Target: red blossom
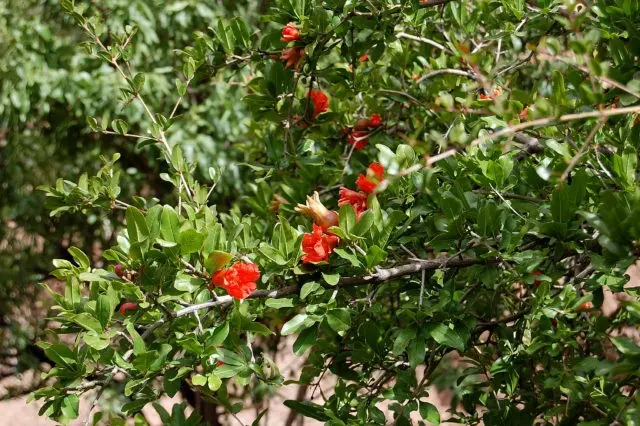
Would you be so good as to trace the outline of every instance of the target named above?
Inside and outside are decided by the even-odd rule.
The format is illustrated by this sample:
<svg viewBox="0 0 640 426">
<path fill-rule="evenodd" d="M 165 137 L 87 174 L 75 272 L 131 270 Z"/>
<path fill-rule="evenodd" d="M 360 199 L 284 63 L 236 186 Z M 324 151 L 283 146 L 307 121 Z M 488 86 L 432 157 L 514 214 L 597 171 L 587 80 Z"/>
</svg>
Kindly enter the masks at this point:
<svg viewBox="0 0 640 426">
<path fill-rule="evenodd" d="M 365 62 L 369 59 L 368 54 L 364 53 L 366 54 L 364 54 L 359 58 L 360 62 Z"/>
<path fill-rule="evenodd" d="M 356 185 L 363 191 L 368 194 L 370 194 L 374 191 L 378 184 L 383 178 L 384 170 L 383 166 L 376 162 L 370 164 L 367 170 L 367 175 L 360 174 L 356 181 Z"/>
<path fill-rule="evenodd" d="M 296 41 L 300 39 L 299 35 L 300 31 L 295 27 L 293 23 L 288 23 L 287 25 L 282 28 L 282 30 L 281 35 L 282 33 L 281 41 L 283 42 L 287 42 Z"/>
<path fill-rule="evenodd" d="M 284 49 L 281 54 L 280 59 L 285 62 L 285 68 L 297 68 L 299 62 L 304 54 L 304 48 L 300 47 L 301 48 L 295 47 L 289 47 L 291 48 Z"/>
<path fill-rule="evenodd" d="M 313 224 L 313 232 L 304 234 L 302 240 L 302 249 L 305 254 L 301 259 L 303 263 L 315 263 L 327 261 L 329 256 L 340 241 L 337 236 L 330 234 L 325 234 L 320 226 Z"/>
<path fill-rule="evenodd" d="M 323 91 L 319 90 L 312 90 L 310 93 L 310 98 L 313 104 L 314 109 L 313 111 L 312 118 L 316 118 L 320 114 L 328 110 L 329 105 L 328 104 L 328 97 Z"/>
<path fill-rule="evenodd" d="M 123 316 L 127 316 L 127 311 L 135 311 L 138 309 L 138 305 L 136 303 L 130 302 L 125 302 L 120 306 L 119 311 Z"/>
<path fill-rule="evenodd" d="M 237 262 L 230 267 L 217 271 L 212 278 L 212 284 L 216 286 L 224 288 L 231 297 L 238 299 L 243 299 L 250 295 L 256 288 L 256 281 L 260 276 L 260 272 L 256 264 L 250 263 Z"/>
<path fill-rule="evenodd" d="M 378 114 L 372 114 L 369 120 L 369 123 L 371 127 L 377 127 L 381 125 L 382 121 L 382 119 L 380 115 Z"/>
<path fill-rule="evenodd" d="M 368 143 L 368 132 L 364 131 L 354 131 L 349 134 L 348 139 L 348 144 L 353 145 L 356 150 L 360 150 L 364 148 Z"/>
<path fill-rule="evenodd" d="M 340 197 L 338 201 L 338 205 L 342 206 L 346 204 L 351 204 L 356 214 L 356 218 L 359 220 L 360 216 L 366 211 L 367 207 L 367 195 L 364 193 L 356 191 L 343 187 L 341 187 L 339 193 Z"/>
</svg>

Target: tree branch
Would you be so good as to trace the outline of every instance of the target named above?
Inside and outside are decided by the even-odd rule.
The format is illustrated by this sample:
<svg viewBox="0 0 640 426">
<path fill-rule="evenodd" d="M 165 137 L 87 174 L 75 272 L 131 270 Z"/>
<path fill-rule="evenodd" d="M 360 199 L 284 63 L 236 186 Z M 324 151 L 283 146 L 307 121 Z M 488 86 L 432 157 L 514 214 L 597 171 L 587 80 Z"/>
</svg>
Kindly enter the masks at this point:
<svg viewBox="0 0 640 426">
<path fill-rule="evenodd" d="M 426 8 L 433 7 L 446 4 L 455 0 L 422 0 L 420 3 L 419 7 L 422 8 Z"/>
</svg>

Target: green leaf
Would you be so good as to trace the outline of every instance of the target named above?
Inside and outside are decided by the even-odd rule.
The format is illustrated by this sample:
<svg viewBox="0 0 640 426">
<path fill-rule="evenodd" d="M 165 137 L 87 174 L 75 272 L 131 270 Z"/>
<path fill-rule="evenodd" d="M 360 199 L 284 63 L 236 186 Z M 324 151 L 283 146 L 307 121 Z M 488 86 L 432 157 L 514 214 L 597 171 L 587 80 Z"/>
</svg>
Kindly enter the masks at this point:
<svg viewBox="0 0 640 426">
<path fill-rule="evenodd" d="M 74 259 L 78 264 L 81 267 L 86 269 L 90 267 L 90 261 L 88 257 L 83 251 L 76 247 L 71 246 L 68 250 L 68 251 Z"/>
<path fill-rule="evenodd" d="M 301 402 L 293 400 L 285 400 L 284 405 L 296 412 L 306 417 L 309 417 L 321 421 L 326 421 L 330 419 L 324 412 L 324 408 L 322 406 L 306 401 Z"/>
<path fill-rule="evenodd" d="M 254 322 L 248 321 L 243 324 L 244 326 L 245 331 L 251 332 L 255 334 L 265 335 L 266 336 L 273 334 L 273 333 L 268 327 L 261 323 L 258 322 Z"/>
<path fill-rule="evenodd" d="M 304 300 L 310 295 L 318 294 L 323 292 L 322 286 L 319 283 L 315 282 L 306 282 L 302 287 L 300 291 L 300 297 L 303 301 Z"/>
<path fill-rule="evenodd" d="M 189 81 L 193 79 L 196 67 L 196 64 L 194 59 L 190 57 L 189 57 L 183 66 L 183 73 L 186 79 Z M 184 90 L 186 94 L 186 84 L 184 84 Z M 180 93 L 180 86 L 178 86 L 178 90 Z M 182 93 L 180 96 L 184 96 Z"/>
<path fill-rule="evenodd" d="M 117 133 L 121 135 L 123 135 L 127 133 L 128 129 L 128 124 L 124 121 L 121 119 L 114 119 L 111 124 L 112 129 Z"/>
<path fill-rule="evenodd" d="M 351 326 L 351 316 L 349 310 L 345 308 L 341 308 L 337 309 L 333 309 L 328 311 L 326 315 L 327 322 L 331 328 L 340 334 L 348 330 Z"/>
<path fill-rule="evenodd" d="M 304 352 L 317 343 L 317 326 L 313 326 L 306 329 L 302 330 L 293 345 L 293 350 L 296 356 L 301 356 Z"/>
<path fill-rule="evenodd" d="M 161 216 L 161 234 L 163 239 L 168 241 L 177 243 L 178 241 L 180 232 L 179 231 L 179 218 L 177 214 L 173 208 L 169 206 L 164 206 Z"/>
<path fill-rule="evenodd" d="M 246 23 L 239 17 L 236 17 L 231 20 L 231 28 L 236 40 L 240 42 L 244 48 L 250 47 L 250 35 L 248 27 Z"/>
<path fill-rule="evenodd" d="M 180 273 L 176 277 L 174 284 L 174 289 L 184 292 L 193 293 L 202 287 L 204 283 L 205 283 L 203 279 L 189 275 Z"/>
<path fill-rule="evenodd" d="M 432 404 L 428 402 L 420 400 L 419 403 L 419 410 L 421 417 L 429 422 L 434 425 L 440 425 L 440 415 L 438 409 Z"/>
<path fill-rule="evenodd" d="M 145 217 L 137 208 L 131 206 L 127 208 L 125 216 L 126 216 L 127 231 L 130 243 L 131 243 L 130 254 L 137 259 L 142 259 L 143 255 L 140 247 L 137 243 L 145 242 L 149 236 L 149 229 Z"/>
<path fill-rule="evenodd" d="M 344 259 L 349 261 L 355 267 L 360 267 L 362 266 L 356 255 L 352 253 L 340 248 L 338 248 L 334 249 L 334 251 L 338 256 Z"/>
<path fill-rule="evenodd" d="M 176 79 L 175 81 L 177 92 L 180 97 L 182 97 L 186 94 L 187 88 L 187 84 L 181 80 L 180 79 Z M 186 78 L 186 74 L 185 72 L 185 76 Z M 193 71 L 192 74 L 190 75 L 193 75 Z M 184 71 L 184 66 L 183 69 Z"/>
<path fill-rule="evenodd" d="M 298 314 L 286 323 L 283 326 L 280 334 L 283 336 L 289 335 L 297 332 L 312 325 L 315 322 L 309 318 L 307 314 L 302 313 Z"/>
<path fill-rule="evenodd" d="M 146 352 L 146 346 L 144 341 L 134 327 L 134 324 L 130 322 L 126 322 L 126 328 L 130 335 L 133 341 L 133 347 L 134 355 L 138 355 Z"/>
<path fill-rule="evenodd" d="M 204 377 L 206 376 L 199 374 L 195 374 L 197 375 L 192 376 L 191 380 L 192 384 L 198 386 L 202 386 L 206 384 L 207 382 L 207 377 Z"/>
<path fill-rule="evenodd" d="M 284 258 L 284 254 L 278 250 L 270 246 L 265 243 L 262 243 L 259 250 L 265 257 L 278 265 L 285 265 L 289 262 Z"/>
<path fill-rule="evenodd" d="M 70 395 L 65 397 L 62 401 L 61 410 L 65 417 L 69 419 L 75 419 L 78 417 L 79 407 L 79 399 L 77 395 Z"/>
<path fill-rule="evenodd" d="M 44 351 L 48 358 L 57 364 L 61 364 L 70 367 L 74 366 L 77 362 L 76 358 L 76 354 L 67 346 L 63 344 L 54 344 L 44 348 Z"/>
<path fill-rule="evenodd" d="M 294 306 L 293 301 L 291 298 L 282 298 L 280 299 L 267 299 L 265 303 L 266 306 L 271 308 L 278 309 L 285 308 L 289 308 Z"/>
<path fill-rule="evenodd" d="M 207 383 L 208 387 L 211 391 L 216 391 L 220 388 L 222 384 L 222 380 L 217 376 L 213 374 L 209 374 L 207 379 Z"/>
<path fill-rule="evenodd" d="M 632 150 L 625 150 L 622 155 L 616 154 L 613 157 L 613 170 L 622 181 L 625 187 L 629 188 L 633 188 L 635 184 L 637 165 L 637 153 Z"/>
<path fill-rule="evenodd" d="M 232 53 L 234 48 L 234 39 L 233 34 L 226 26 L 224 20 L 220 19 L 217 26 L 214 30 L 216 37 L 220 43 L 226 53 Z"/>
<path fill-rule="evenodd" d="M 138 92 L 142 90 L 146 79 L 146 77 L 144 73 L 138 73 L 134 76 L 133 81 L 134 89 Z"/>
<path fill-rule="evenodd" d="M 223 324 L 215 327 L 211 333 L 206 340 L 208 346 L 216 346 L 222 344 L 226 339 L 229 333 L 229 324 L 230 323 L 226 322 Z"/>
<path fill-rule="evenodd" d="M 355 212 L 351 204 L 346 204 L 341 206 L 339 212 L 339 227 L 347 236 L 351 233 L 356 223 L 356 217 Z"/>
<path fill-rule="evenodd" d="M 410 366 L 413 370 L 419 365 L 423 363 L 424 361 L 426 351 L 425 347 L 425 343 L 423 339 L 419 338 L 411 341 L 408 346 L 407 351 Z"/>
<path fill-rule="evenodd" d="M 96 314 L 99 321 L 103 330 L 110 321 L 114 308 L 111 303 L 110 298 L 104 295 L 100 295 L 96 303 Z"/>
<path fill-rule="evenodd" d="M 204 235 L 192 229 L 187 229 L 179 234 L 178 242 L 180 246 L 181 254 L 188 254 L 198 252 L 202 246 L 204 239 Z"/>
<path fill-rule="evenodd" d="M 412 329 L 406 329 L 402 328 L 399 332 L 395 340 L 393 345 L 392 352 L 395 355 L 399 355 L 403 353 L 407 347 L 410 341 L 414 340 L 416 337 L 416 330 Z"/>
<path fill-rule="evenodd" d="M 231 260 L 232 254 L 221 251 L 213 251 L 208 256 L 204 263 L 206 270 L 211 274 L 221 269 Z"/>
<path fill-rule="evenodd" d="M 106 349 L 109 345 L 109 339 L 105 338 L 104 337 L 93 332 L 87 332 L 83 337 L 84 342 L 91 347 L 96 350 L 100 351 Z"/>
<path fill-rule="evenodd" d="M 364 236 L 368 232 L 372 225 L 374 220 L 374 216 L 373 212 L 367 211 L 362 214 L 360 218 L 355 225 L 352 230 L 352 234 L 358 236 Z"/>
<path fill-rule="evenodd" d="M 367 251 L 366 257 L 367 267 L 373 267 L 379 264 L 387 258 L 387 252 L 376 245 L 372 245 Z"/>
<path fill-rule="evenodd" d="M 99 334 L 102 332 L 102 327 L 100 323 L 96 318 L 92 316 L 87 313 L 83 313 L 81 314 L 77 314 L 72 316 L 72 320 L 89 331 L 93 331 Z"/>
<path fill-rule="evenodd" d="M 334 286 L 338 284 L 340 279 L 340 275 L 338 273 L 328 274 L 330 273 L 326 273 L 322 273 L 323 278 L 328 285 Z"/>
<path fill-rule="evenodd" d="M 636 345 L 632 339 L 625 337 L 610 337 L 611 341 L 622 354 L 630 356 L 640 356 L 640 346 Z"/>
<path fill-rule="evenodd" d="M 431 330 L 430 333 L 431 336 L 437 343 L 460 350 L 464 350 L 465 342 L 456 331 L 452 329 L 445 324 L 441 323 Z"/>
<path fill-rule="evenodd" d="M 498 235 L 502 227 L 502 223 L 503 219 L 501 210 L 496 203 L 488 202 L 486 205 L 479 209 L 477 219 L 478 232 L 481 236 L 494 237 Z"/>
</svg>

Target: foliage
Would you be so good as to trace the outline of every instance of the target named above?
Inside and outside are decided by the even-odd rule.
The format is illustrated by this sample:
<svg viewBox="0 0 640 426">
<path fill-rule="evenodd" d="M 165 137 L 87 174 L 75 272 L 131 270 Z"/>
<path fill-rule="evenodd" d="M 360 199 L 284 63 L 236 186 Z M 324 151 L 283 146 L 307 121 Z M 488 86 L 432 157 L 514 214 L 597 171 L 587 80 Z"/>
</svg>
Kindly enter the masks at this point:
<svg viewBox="0 0 640 426">
<path fill-rule="evenodd" d="M 34 393 L 46 402 L 41 412 L 65 422 L 77 416 L 78 393 L 108 386 L 116 372 L 126 372 L 124 415 L 132 415 L 163 394 L 175 395 L 182 380 L 234 414 L 242 408 L 242 400 L 228 391 L 231 381 L 247 389 L 278 389 L 284 379 L 264 349 L 270 335 L 294 336 L 293 352 L 307 358 L 297 382 L 308 385 L 331 373 L 337 385 L 321 402 L 285 401 L 292 410 L 332 425 L 386 424 L 384 405 L 396 424 L 439 422 L 441 417 L 472 424 L 632 424 L 638 417 L 639 346 L 616 331 L 638 325 L 637 290 L 625 288 L 625 271 L 638 257 L 640 198 L 637 171 L 640 126 L 634 125 L 640 109 L 636 59 L 640 54 L 634 20 L 640 9 L 638 2 L 517 1 L 276 1 L 258 24 L 238 17 L 188 24 L 194 38 L 179 50 L 181 64 L 172 101 L 155 79 L 135 41 L 137 29 L 109 16 L 104 26 L 92 7 L 63 0 L 61 5 L 86 33 L 85 50 L 120 80 L 119 95 L 126 109 L 113 120 L 89 117 L 86 122 L 95 133 L 118 133 L 167 163 L 160 177 L 174 187 L 174 200 L 122 196 L 116 156 L 108 157 L 100 171 L 46 188 L 47 204 L 58 215 L 125 212 L 115 245 L 102 253 L 106 264 L 97 267 L 81 249 L 69 249 L 73 261 L 56 259 L 54 275 L 67 283 L 64 294 L 55 295 L 61 327 L 39 344 L 56 365 L 47 375 L 55 383 Z M 243 170 L 236 175 L 212 167 L 210 176 L 196 176 L 198 161 L 187 153 L 183 132 L 202 103 L 187 101 L 190 87 L 206 79 L 243 81 L 244 103 L 251 115 L 240 139 L 221 150 Z M 455 396 L 450 413 L 440 413 L 426 401 L 428 384 L 449 383 Z M 605 287 L 631 296 L 611 318 L 599 314 Z M 228 209 L 209 200 L 224 185 L 239 188 Z M 255 280 L 258 287 L 246 300 L 235 299 L 216 286 L 251 288 Z M 447 372 L 446 361 L 457 351 L 461 367 Z M 240 268 L 248 262 L 259 266 L 260 278 Z M 58 338 L 68 332 L 79 336 L 71 347 Z M 116 310 L 122 302 L 137 303 L 136 311 Z"/>
<path fill-rule="evenodd" d="M 86 124 L 86 116 L 97 116 L 108 122 L 124 114 L 130 119 L 141 120 L 145 112 L 139 104 L 123 105 L 116 97 L 122 81 L 108 65 L 77 47 L 85 38 L 84 31 L 76 26 L 57 0 L 8 0 L 0 3 L 0 184 L 0 298 L 0 325 L 11 321 L 14 307 L 34 298 L 38 291 L 33 284 L 49 274 L 52 257 L 71 259 L 66 250 L 71 244 L 80 247 L 87 253 L 97 252 L 95 259 L 100 265 L 99 251 L 115 243 L 116 230 L 124 217 L 95 210 L 88 215 L 69 215 L 50 217 L 43 193 L 36 190 L 39 185 L 54 185 L 58 177 L 97 173 L 100 155 L 110 158 L 116 152 L 122 153 L 117 169 L 127 178 L 121 181 L 121 198 L 141 194 L 168 202 L 176 200 L 168 183 L 161 180 L 162 163 L 152 151 L 138 148 L 131 140 L 115 134 L 96 135 Z M 131 61 L 154 71 L 148 82 L 160 96 L 151 100 L 154 108 L 171 109 L 175 100 L 169 96 L 175 89 L 175 79 L 171 69 L 182 64 L 179 55 L 169 53 L 190 43 L 191 28 L 206 28 L 207 23 L 230 13 L 241 13 L 251 23 L 256 17 L 257 7 L 237 2 L 209 6 L 173 1 L 161 5 L 144 1 L 103 0 L 92 12 L 103 20 L 110 31 L 118 31 L 133 21 L 137 29 Z M 191 161 L 198 159 L 200 175 L 207 175 L 211 165 L 237 175 L 239 171 L 229 160 L 223 145 L 241 140 L 245 136 L 242 122 L 247 114 L 235 86 L 219 84 L 219 77 L 210 74 L 191 86 L 190 97 L 182 104 L 188 107 L 189 119 L 176 124 L 171 137 L 185 141 L 185 153 Z M 3 347 L 23 347 L 33 340 L 34 330 L 15 326 L 11 333 L 0 336 Z M 222 181 L 213 197 L 226 205 L 229 194 L 243 191 L 237 179 Z"/>
</svg>

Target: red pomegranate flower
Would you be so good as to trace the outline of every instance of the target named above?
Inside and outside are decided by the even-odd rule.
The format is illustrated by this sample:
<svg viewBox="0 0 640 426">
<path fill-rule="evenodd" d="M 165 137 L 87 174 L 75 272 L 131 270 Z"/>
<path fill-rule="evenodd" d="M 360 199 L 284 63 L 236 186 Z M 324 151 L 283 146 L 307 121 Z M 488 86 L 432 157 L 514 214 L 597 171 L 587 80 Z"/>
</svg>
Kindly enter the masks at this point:
<svg viewBox="0 0 640 426">
<path fill-rule="evenodd" d="M 369 59 L 368 54 L 364 53 L 366 54 L 364 54 L 359 58 L 360 62 L 365 62 Z"/>
<path fill-rule="evenodd" d="M 368 194 L 370 194 L 374 191 L 378 184 L 383 178 L 384 170 L 383 166 L 376 162 L 370 164 L 367 170 L 367 175 L 360 174 L 356 181 L 356 185 L 363 191 Z"/>
<path fill-rule="evenodd" d="M 339 206 L 342 206 L 346 204 L 351 204 L 353 207 L 356 214 L 356 217 L 359 221 L 360 216 L 366 211 L 367 207 L 367 196 L 365 193 L 359 192 L 343 187 L 341 187 L 339 192 L 340 196 L 338 203 Z"/>
<path fill-rule="evenodd" d="M 282 28 L 282 30 L 281 35 L 282 33 L 281 41 L 283 42 L 287 42 L 296 41 L 300 39 L 299 35 L 300 31 L 295 27 L 293 23 L 288 23 L 287 25 Z"/>
<path fill-rule="evenodd" d="M 360 150 L 364 148 L 368 143 L 368 132 L 364 131 L 357 131 L 357 130 L 350 133 L 348 137 L 348 144 L 353 145 L 356 150 Z"/>
<path fill-rule="evenodd" d="M 299 62 L 304 55 L 304 48 L 290 47 L 291 48 L 284 49 L 281 54 L 280 59 L 285 62 L 285 68 L 297 68 Z"/>
<path fill-rule="evenodd" d="M 380 115 L 378 114 L 372 114 L 369 120 L 369 123 L 371 127 L 377 127 L 381 125 L 382 121 L 382 119 Z"/>
<path fill-rule="evenodd" d="M 312 90 L 310 93 L 310 98 L 313 104 L 314 109 L 313 111 L 312 118 L 316 118 L 320 114 L 328 110 L 328 97 L 323 91 L 319 90 Z"/>
<path fill-rule="evenodd" d="M 216 286 L 224 288 L 231 297 L 238 299 L 243 299 L 250 295 L 256 288 L 256 281 L 260 276 L 260 272 L 256 264 L 250 263 L 237 262 L 230 267 L 217 271 L 212 278 L 212 284 Z"/>
<path fill-rule="evenodd" d="M 329 210 L 324 206 L 320 200 L 318 192 L 316 190 L 311 197 L 307 195 L 306 204 L 299 204 L 295 207 L 295 211 L 311 217 L 313 218 L 315 224 L 318 225 L 325 230 L 332 226 L 337 226 L 339 222 L 338 214 L 334 211 Z"/>
<path fill-rule="evenodd" d="M 131 302 L 125 302 L 120 306 L 119 311 L 123 316 L 127 316 L 127 311 L 137 311 L 138 307 L 139 306 L 135 303 Z"/>
<path fill-rule="evenodd" d="M 316 263 L 328 260 L 329 255 L 331 254 L 339 242 L 339 238 L 335 235 L 323 233 L 323 228 L 315 224 L 313 226 L 313 232 L 304 234 L 302 240 L 302 249 L 305 254 L 301 259 L 303 263 Z"/>
</svg>

